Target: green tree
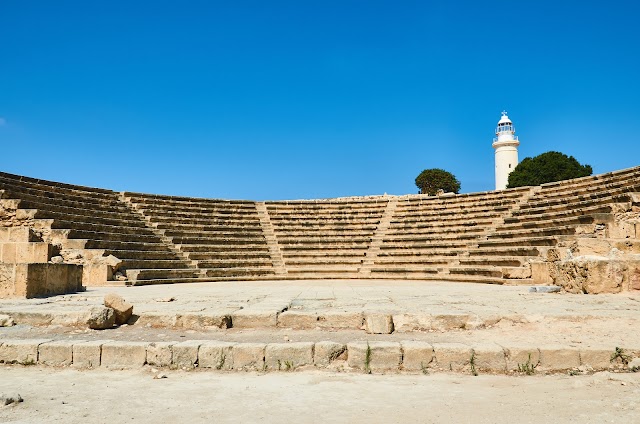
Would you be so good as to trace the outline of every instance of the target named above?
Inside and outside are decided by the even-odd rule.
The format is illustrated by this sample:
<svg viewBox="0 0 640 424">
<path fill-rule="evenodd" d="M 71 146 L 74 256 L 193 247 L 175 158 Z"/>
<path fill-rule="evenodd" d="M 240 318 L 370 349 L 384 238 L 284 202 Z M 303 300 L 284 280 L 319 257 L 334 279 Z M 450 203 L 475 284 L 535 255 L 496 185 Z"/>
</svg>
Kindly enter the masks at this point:
<svg viewBox="0 0 640 424">
<path fill-rule="evenodd" d="M 581 165 L 574 157 L 566 155 L 560 152 L 550 151 L 532 158 L 526 158 L 516 166 L 509 176 L 507 188 L 512 188 L 524 186 L 533 186 L 551 182 L 587 176 L 591 175 L 593 171 L 591 165 Z"/>
<path fill-rule="evenodd" d="M 452 192 L 457 194 L 461 188 L 460 183 L 456 177 L 451 173 L 441 169 L 426 169 L 421 172 L 415 180 L 416 186 L 420 189 L 420 193 L 424 194 L 435 195 L 439 189 L 445 192 Z"/>
</svg>

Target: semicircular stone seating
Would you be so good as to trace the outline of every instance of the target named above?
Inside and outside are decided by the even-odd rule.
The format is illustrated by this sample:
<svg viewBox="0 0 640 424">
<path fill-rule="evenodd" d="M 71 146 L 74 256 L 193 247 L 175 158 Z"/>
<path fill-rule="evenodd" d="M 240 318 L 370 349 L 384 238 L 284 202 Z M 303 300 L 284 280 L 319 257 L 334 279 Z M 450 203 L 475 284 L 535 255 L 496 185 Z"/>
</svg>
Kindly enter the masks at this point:
<svg viewBox="0 0 640 424">
<path fill-rule="evenodd" d="M 390 278 L 463 281 L 493 283 L 531 283 L 531 262 L 539 260 L 560 240 L 573 237 L 584 227 L 613 212 L 616 204 L 628 201 L 629 193 L 640 191 L 640 166 L 615 172 L 532 187 L 457 195 L 428 196 L 420 195 L 354 197 L 331 199 L 259 202 L 244 200 L 203 199 L 112 191 L 41 180 L 0 172 L 0 227 L 27 226 L 37 229 L 63 252 L 81 251 L 86 259 L 85 266 L 109 256 L 117 258 L 121 281 L 116 281 L 113 272 L 105 273 L 89 284 L 124 284 L 137 285 L 204 281 L 245 280 Z"/>
</svg>

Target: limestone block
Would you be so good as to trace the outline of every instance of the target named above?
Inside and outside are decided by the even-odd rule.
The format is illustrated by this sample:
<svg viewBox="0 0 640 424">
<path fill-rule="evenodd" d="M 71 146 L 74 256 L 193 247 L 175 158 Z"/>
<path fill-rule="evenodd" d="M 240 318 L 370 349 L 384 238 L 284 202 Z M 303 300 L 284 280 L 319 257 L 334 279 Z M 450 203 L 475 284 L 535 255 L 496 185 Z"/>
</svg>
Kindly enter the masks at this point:
<svg viewBox="0 0 640 424">
<path fill-rule="evenodd" d="M 459 343 L 435 343 L 433 346 L 436 363 L 438 368 L 442 370 L 457 371 L 461 371 L 469 366 L 473 349 L 467 345 Z"/>
<path fill-rule="evenodd" d="M 502 372 L 505 372 L 507 367 L 506 355 L 502 347 L 493 343 L 488 343 L 486 344 L 474 344 L 473 349 L 475 367 L 477 371 Z"/>
<path fill-rule="evenodd" d="M 67 366 L 71 365 L 73 356 L 72 353 L 73 342 L 68 340 L 64 340 L 62 341 L 55 341 L 41 344 L 38 348 L 38 363 L 40 364 L 54 366 Z"/>
<path fill-rule="evenodd" d="M 148 343 L 144 342 L 114 341 L 102 345 L 101 366 L 111 368 L 119 368 L 123 369 L 141 367 L 146 363 L 146 350 Z"/>
<path fill-rule="evenodd" d="M 106 307 L 93 307 L 89 312 L 89 316 L 87 320 L 87 324 L 89 328 L 99 330 L 112 328 L 115 324 L 115 313 L 113 309 Z"/>
<path fill-rule="evenodd" d="M 194 329 L 205 329 L 211 327 L 226 329 L 231 327 L 232 323 L 231 317 L 227 314 L 223 313 L 208 313 L 190 314 L 188 313 L 177 316 L 174 326 L 179 328 Z"/>
<path fill-rule="evenodd" d="M 538 349 L 532 347 L 508 345 L 509 346 L 504 346 L 507 360 L 507 370 L 512 371 L 518 371 L 519 366 L 529 364 L 536 367 L 540 360 L 540 353 Z"/>
<path fill-rule="evenodd" d="M 174 342 L 156 342 L 150 343 L 147 347 L 147 364 L 154 366 L 161 367 L 169 367 L 173 362 L 173 348 Z"/>
<path fill-rule="evenodd" d="M 278 315 L 277 322 L 278 327 L 294 329 L 313 329 L 318 326 L 319 316 L 314 312 L 308 312 L 292 310 L 288 310 Z"/>
<path fill-rule="evenodd" d="M 589 366 L 595 370 L 604 370 L 609 369 L 612 365 L 611 360 L 611 356 L 614 351 L 613 349 L 604 349 L 594 348 L 592 349 L 581 349 L 579 353 L 580 357 L 581 365 Z"/>
<path fill-rule="evenodd" d="M 15 265 L 9 264 L 0 263 L 0 299 L 7 298 L 16 297 L 17 295 L 15 285 L 16 278 L 15 273 L 16 270 Z"/>
<path fill-rule="evenodd" d="M 427 367 L 431 364 L 434 358 L 434 351 L 433 347 L 430 343 L 419 341 L 402 341 L 401 344 L 403 355 L 403 369 L 411 371 L 425 371 Z"/>
<path fill-rule="evenodd" d="M 233 368 L 237 370 L 261 370 L 264 368 L 264 364 L 266 344 L 260 343 L 241 343 L 235 345 L 233 348 Z"/>
<path fill-rule="evenodd" d="M 73 366 L 80 368 L 94 368 L 100 366 L 101 362 L 102 348 L 103 345 L 112 342 L 109 340 L 100 340 L 96 341 L 89 341 L 80 343 L 78 342 L 74 343 L 72 348 L 73 356 Z"/>
<path fill-rule="evenodd" d="M 315 343 L 314 358 L 314 363 L 316 366 L 325 367 L 329 365 L 334 361 L 343 356 L 345 356 L 346 350 L 346 345 L 330 341 L 323 341 Z"/>
<path fill-rule="evenodd" d="M 84 264 L 83 269 L 82 282 L 84 286 L 103 286 L 107 284 L 107 282 L 113 278 L 113 273 L 112 269 L 109 265 L 101 264 Z"/>
<path fill-rule="evenodd" d="M 198 362 L 198 351 L 200 347 L 205 341 L 201 340 L 190 340 L 184 342 L 173 344 L 173 355 L 172 362 L 174 366 L 181 368 L 193 368 L 197 366 Z"/>
<path fill-rule="evenodd" d="M 5 263 L 15 264 L 17 263 L 16 244 L 14 243 L 2 243 L 2 252 L 1 261 Z"/>
<path fill-rule="evenodd" d="M 121 325 L 127 323 L 131 317 L 133 313 L 133 305 L 125 301 L 123 297 L 115 293 L 107 293 L 104 298 L 104 305 L 105 307 L 113 309 L 115 317 L 115 325 Z"/>
<path fill-rule="evenodd" d="M 394 325 L 392 315 L 388 314 L 379 314 L 374 313 L 370 314 L 365 314 L 365 329 L 367 333 L 374 334 L 391 334 L 394 330 Z"/>
<path fill-rule="evenodd" d="M 294 343 L 279 343 L 267 344 L 265 351 L 265 364 L 268 370 L 292 370 L 298 367 L 313 364 L 313 357 L 314 343 L 310 342 L 298 342 Z"/>
<path fill-rule="evenodd" d="M 446 331 L 456 329 L 460 329 L 465 328 L 467 322 L 472 321 L 474 318 L 467 314 L 438 314 L 433 316 L 431 325 L 433 330 Z"/>
<path fill-rule="evenodd" d="M 318 319 L 316 325 L 318 328 L 325 329 L 361 329 L 363 322 L 363 314 L 359 312 L 337 311 L 327 311 L 318 315 Z"/>
<path fill-rule="evenodd" d="M 428 331 L 431 329 L 432 321 L 432 316 L 429 314 L 417 314 L 406 313 L 402 314 L 397 314 L 393 315 L 394 331 L 399 333 L 419 331 Z"/>
<path fill-rule="evenodd" d="M 213 368 L 219 370 L 229 370 L 234 368 L 234 351 L 233 351 L 235 343 L 216 341 L 206 341 L 200 347 L 198 353 L 198 366 L 202 368 Z"/>
<path fill-rule="evenodd" d="M 38 357 L 38 345 L 51 341 L 44 339 L 24 339 L 22 340 L 4 340 L 0 346 L 0 363 L 16 363 L 26 365 L 32 365 L 37 363 Z"/>
<path fill-rule="evenodd" d="M 348 356 L 348 364 L 350 367 L 363 370 L 367 372 L 372 371 L 395 371 L 399 369 L 402 358 L 401 343 L 393 342 L 385 342 L 375 341 L 373 342 L 353 342 L 347 344 Z"/>
<path fill-rule="evenodd" d="M 555 371 L 560 370 L 565 370 L 581 366 L 580 359 L 579 349 L 563 346 L 546 346 L 540 348 L 540 365 L 542 369 Z"/>
<path fill-rule="evenodd" d="M 275 309 L 270 311 L 243 309 L 233 312 L 231 315 L 233 328 L 261 328 L 276 327 L 277 323 L 278 313 Z"/>
</svg>

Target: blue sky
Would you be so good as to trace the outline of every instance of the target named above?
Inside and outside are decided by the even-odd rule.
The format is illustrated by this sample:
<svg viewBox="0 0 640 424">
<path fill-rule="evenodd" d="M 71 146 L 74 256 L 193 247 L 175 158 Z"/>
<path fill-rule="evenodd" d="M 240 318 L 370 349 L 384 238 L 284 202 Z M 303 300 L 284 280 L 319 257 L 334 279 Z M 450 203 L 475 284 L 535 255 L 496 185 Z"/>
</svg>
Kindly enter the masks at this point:
<svg viewBox="0 0 640 424">
<path fill-rule="evenodd" d="M 492 136 L 501 111 L 507 109 L 520 137 L 520 159 L 554 149 L 573 156 L 599 173 L 640 165 L 640 7 L 634 1 L 578 1 L 459 2 L 347 0 L 333 1 L 44 1 L 1 0 L 0 11 L 0 170 L 46 179 L 121 190 L 205 197 L 262 200 L 415 193 L 414 179 L 424 168 L 443 168 L 458 176 L 464 192 L 490 190 L 494 187 Z"/>
</svg>

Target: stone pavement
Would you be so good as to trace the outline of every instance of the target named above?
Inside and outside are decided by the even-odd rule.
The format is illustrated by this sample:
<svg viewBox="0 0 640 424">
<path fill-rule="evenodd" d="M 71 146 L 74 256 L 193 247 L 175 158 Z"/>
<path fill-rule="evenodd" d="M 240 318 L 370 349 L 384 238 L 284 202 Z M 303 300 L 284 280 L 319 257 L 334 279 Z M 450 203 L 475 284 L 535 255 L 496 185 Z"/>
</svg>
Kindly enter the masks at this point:
<svg viewBox="0 0 640 424">
<path fill-rule="evenodd" d="M 227 369 L 289 370 L 310 366 L 339 370 L 384 371 L 403 370 L 416 371 L 435 370 L 471 372 L 476 366 L 488 372 L 512 372 L 528 362 L 547 370 L 628 368 L 625 363 L 640 355 L 640 333 L 634 330 L 639 324 L 640 296 L 632 294 L 602 295 L 580 295 L 557 293 L 533 293 L 526 287 L 440 282 L 332 280 L 325 281 L 226 282 L 134 287 L 90 288 L 84 293 L 42 299 L 0 300 L 0 314 L 10 315 L 19 325 L 0 329 L 0 361 L 65 365 L 127 367 L 154 364 L 158 366 Z M 106 293 L 116 292 L 134 305 L 134 316 L 129 325 L 99 331 L 86 329 L 86 321 L 91 309 L 102 305 Z M 616 348 L 622 348 L 626 360 L 609 361 Z"/>
</svg>

